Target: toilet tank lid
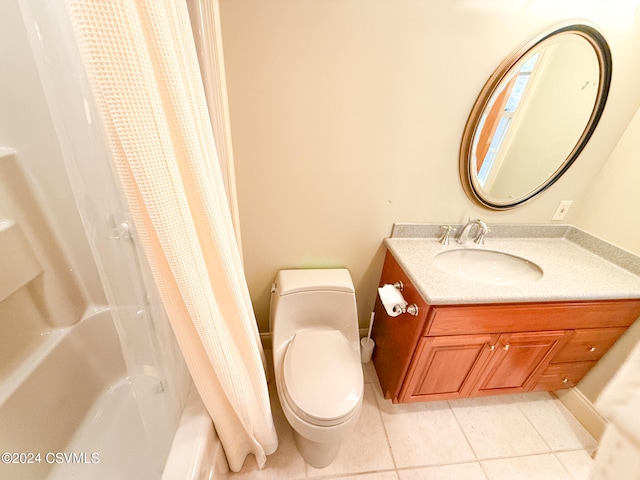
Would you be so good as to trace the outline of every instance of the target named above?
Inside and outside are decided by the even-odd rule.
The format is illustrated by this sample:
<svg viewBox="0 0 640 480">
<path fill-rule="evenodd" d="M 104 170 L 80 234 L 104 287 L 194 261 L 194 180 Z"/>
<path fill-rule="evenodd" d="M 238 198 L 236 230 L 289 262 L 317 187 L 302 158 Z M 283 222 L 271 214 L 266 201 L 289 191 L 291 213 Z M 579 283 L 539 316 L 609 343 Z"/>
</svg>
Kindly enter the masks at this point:
<svg viewBox="0 0 640 480">
<path fill-rule="evenodd" d="M 296 270 L 279 270 L 276 280 L 277 289 L 280 295 L 284 295 L 307 291 L 338 291 L 352 293 L 355 291 L 348 269 L 298 269 Z"/>
</svg>

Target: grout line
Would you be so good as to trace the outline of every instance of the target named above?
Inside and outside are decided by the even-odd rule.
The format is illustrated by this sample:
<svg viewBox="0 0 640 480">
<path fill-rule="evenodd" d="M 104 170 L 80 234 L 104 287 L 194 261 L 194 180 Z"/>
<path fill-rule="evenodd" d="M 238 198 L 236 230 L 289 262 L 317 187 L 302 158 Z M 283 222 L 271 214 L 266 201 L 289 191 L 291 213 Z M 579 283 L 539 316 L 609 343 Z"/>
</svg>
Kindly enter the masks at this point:
<svg viewBox="0 0 640 480">
<path fill-rule="evenodd" d="M 398 468 L 393 451 L 390 440 L 384 420 L 380 406 L 378 398 L 378 393 L 379 393 L 384 402 L 384 398 L 377 374 L 374 366 L 373 370 L 375 373 L 375 381 L 372 381 L 373 392 L 379 417 L 381 422 L 385 437 L 387 445 L 389 451 L 396 475 L 399 479 L 399 476 L 397 472 Z"/>
<path fill-rule="evenodd" d="M 358 477 L 381 473 L 389 473 L 393 472 L 397 474 L 397 470 L 393 469 L 384 469 L 380 470 L 365 471 L 350 473 L 338 473 L 330 474 L 322 476 L 312 477 L 313 480 L 318 480 L 343 479 L 347 477 L 353 477 L 357 478 Z"/>
<path fill-rule="evenodd" d="M 569 477 L 574 478 L 572 473 L 562 460 L 555 454 L 558 452 L 553 452 L 553 454 L 556 459 L 560 464 L 564 470 L 568 473 Z"/>
<path fill-rule="evenodd" d="M 467 443 L 474 455 L 476 459 L 476 461 L 480 462 L 478 455 L 472 443 L 469 439 L 465 430 L 456 414 L 455 410 L 452 405 L 450 400 L 446 400 L 447 404 L 448 404 L 451 411 L 455 420 L 463 435 Z"/>
<path fill-rule="evenodd" d="M 411 466 L 401 467 L 398 468 L 397 471 L 408 471 L 420 469 L 447 467 L 459 465 L 474 464 L 480 464 L 482 461 L 478 461 L 468 460 L 470 461 L 465 461 L 450 463 L 444 463 L 428 464 Z"/>
<path fill-rule="evenodd" d="M 531 425 L 533 429 L 543 441 L 548 448 L 550 453 L 554 452 L 553 448 L 546 439 L 545 437 L 536 426 L 523 409 L 521 405 L 523 403 L 520 401 L 516 401 L 517 408 L 518 408 L 525 418 L 527 422 Z M 553 401 L 550 394 L 549 396 L 550 398 L 544 401 Z"/>
<path fill-rule="evenodd" d="M 463 434 L 464 437 L 471 450 L 476 458 L 476 461 L 480 467 L 483 474 L 488 480 L 489 475 L 481 461 L 478 456 L 478 454 L 474 448 L 472 443 L 469 439 L 465 430 L 456 414 L 455 410 L 451 404 L 451 400 L 446 400 L 458 425 Z"/>
<path fill-rule="evenodd" d="M 489 473 L 486 468 L 485 465 L 483 465 L 482 461 L 477 462 L 479 463 L 480 467 L 485 478 L 489 479 Z"/>
<path fill-rule="evenodd" d="M 548 452 L 542 452 L 526 454 L 518 455 L 511 455 L 504 457 L 492 457 L 479 460 L 480 463 L 484 462 L 495 461 L 506 460 L 520 458 L 534 457 L 538 456 L 554 454 L 557 452 L 550 451 Z M 569 450 L 572 451 L 579 451 L 577 450 Z"/>
</svg>

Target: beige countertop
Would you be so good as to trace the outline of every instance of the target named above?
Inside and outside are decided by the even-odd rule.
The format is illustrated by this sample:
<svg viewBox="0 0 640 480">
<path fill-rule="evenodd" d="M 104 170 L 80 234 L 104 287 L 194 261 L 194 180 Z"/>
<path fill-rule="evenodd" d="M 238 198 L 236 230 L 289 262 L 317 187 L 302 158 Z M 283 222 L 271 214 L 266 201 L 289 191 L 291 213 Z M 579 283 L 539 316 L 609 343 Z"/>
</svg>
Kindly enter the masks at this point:
<svg viewBox="0 0 640 480">
<path fill-rule="evenodd" d="M 499 251 L 524 258 L 538 265 L 543 271 L 543 277 L 532 283 L 517 285 L 492 285 L 459 278 L 438 269 L 432 261 L 434 256 L 446 250 L 463 248 L 452 239 L 450 246 L 442 246 L 438 241 L 442 225 L 422 224 L 395 224 L 391 238 L 385 239 L 385 244 L 426 301 L 431 305 L 454 304 L 537 302 L 640 298 L 640 257 L 569 225 L 489 225 L 491 231 L 486 237 L 484 246 L 477 246 L 470 241 L 464 247 Z M 459 230 L 462 225 L 452 225 Z"/>
</svg>

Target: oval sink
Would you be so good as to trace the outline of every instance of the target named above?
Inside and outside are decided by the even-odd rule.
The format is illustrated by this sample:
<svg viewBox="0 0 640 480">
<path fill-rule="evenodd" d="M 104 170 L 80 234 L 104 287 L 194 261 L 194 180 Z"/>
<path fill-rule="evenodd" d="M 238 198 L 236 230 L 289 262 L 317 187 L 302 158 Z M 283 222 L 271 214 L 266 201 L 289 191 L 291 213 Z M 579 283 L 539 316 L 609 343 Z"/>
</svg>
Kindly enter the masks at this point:
<svg viewBox="0 0 640 480">
<path fill-rule="evenodd" d="M 515 285 L 535 282 L 542 277 L 543 271 L 538 265 L 523 258 L 497 251 L 474 249 L 456 249 L 439 253 L 433 258 L 434 263 L 440 270 L 460 278 L 493 285 Z"/>
</svg>

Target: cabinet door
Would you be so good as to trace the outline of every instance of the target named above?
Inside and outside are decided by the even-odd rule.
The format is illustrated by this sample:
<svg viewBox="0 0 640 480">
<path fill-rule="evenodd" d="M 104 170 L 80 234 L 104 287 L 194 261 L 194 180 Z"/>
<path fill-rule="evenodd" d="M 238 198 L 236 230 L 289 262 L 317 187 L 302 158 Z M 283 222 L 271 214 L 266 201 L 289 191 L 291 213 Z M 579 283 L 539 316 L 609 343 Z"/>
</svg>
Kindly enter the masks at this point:
<svg viewBox="0 0 640 480">
<path fill-rule="evenodd" d="M 549 331 L 543 332 L 514 333 L 501 335 L 491 351 L 490 359 L 484 368 L 471 392 L 471 395 L 483 395 L 524 392 L 533 389 L 538 378 L 554 356 L 569 338 L 573 332 L 569 331 Z"/>
<path fill-rule="evenodd" d="M 489 359 L 491 351 L 491 346 L 497 342 L 499 335 L 489 334 L 441 337 L 422 337 L 419 342 L 415 354 L 399 397 L 400 402 L 413 402 L 429 400 L 451 399 L 467 396 L 476 379 L 478 373 Z"/>
</svg>

